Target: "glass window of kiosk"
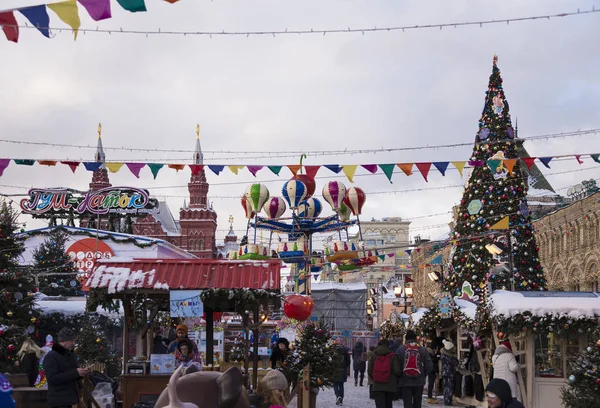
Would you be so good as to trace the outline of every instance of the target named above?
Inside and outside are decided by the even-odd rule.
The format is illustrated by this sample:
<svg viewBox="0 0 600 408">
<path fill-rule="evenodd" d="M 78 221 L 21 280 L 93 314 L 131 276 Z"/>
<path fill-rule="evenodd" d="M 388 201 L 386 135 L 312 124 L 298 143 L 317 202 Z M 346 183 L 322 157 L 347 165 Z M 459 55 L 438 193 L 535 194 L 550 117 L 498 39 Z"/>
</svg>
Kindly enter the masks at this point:
<svg viewBox="0 0 600 408">
<path fill-rule="evenodd" d="M 583 347 L 583 339 L 575 338 L 565 339 L 551 332 L 542 332 L 535 335 L 535 376 L 541 378 L 567 378 L 571 373 L 571 369 L 570 365 Z"/>
</svg>

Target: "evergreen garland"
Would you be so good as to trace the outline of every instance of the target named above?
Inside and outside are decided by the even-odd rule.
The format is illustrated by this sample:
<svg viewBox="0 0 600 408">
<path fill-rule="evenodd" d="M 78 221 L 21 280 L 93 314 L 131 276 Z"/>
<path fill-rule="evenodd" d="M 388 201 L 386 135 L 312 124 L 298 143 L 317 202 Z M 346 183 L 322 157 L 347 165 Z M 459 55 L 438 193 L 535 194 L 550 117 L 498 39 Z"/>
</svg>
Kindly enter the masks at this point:
<svg viewBox="0 0 600 408">
<path fill-rule="evenodd" d="M 593 332 L 598 326 L 598 321 L 600 321 L 600 316 L 575 318 L 565 314 L 558 315 L 548 314 L 541 316 L 534 315 L 528 311 L 523 312 L 512 316 L 497 315 L 499 316 L 493 316 L 498 325 L 498 331 L 508 334 L 515 334 L 529 330 L 534 333 L 543 332 L 541 333 L 550 332 L 562 337 L 576 337 Z"/>
<path fill-rule="evenodd" d="M 24 232 L 23 235 L 30 236 L 44 236 L 49 235 L 58 230 L 72 236 L 86 236 L 92 238 L 96 238 L 102 241 L 109 240 L 115 243 L 130 243 L 140 248 L 147 248 L 157 244 L 159 242 L 154 240 L 153 241 L 141 243 L 136 238 L 128 237 L 115 237 L 111 234 L 107 234 L 102 232 L 98 233 L 87 231 L 74 230 L 68 229 L 63 226 L 57 226 L 52 230 Z"/>
<path fill-rule="evenodd" d="M 248 314 L 260 309 L 261 307 L 265 310 L 279 310 L 281 307 L 281 294 L 261 289 L 237 289 L 215 288 L 203 290 L 200 296 L 205 308 L 212 309 L 213 311 L 224 310 L 232 310 L 241 315 Z"/>
</svg>

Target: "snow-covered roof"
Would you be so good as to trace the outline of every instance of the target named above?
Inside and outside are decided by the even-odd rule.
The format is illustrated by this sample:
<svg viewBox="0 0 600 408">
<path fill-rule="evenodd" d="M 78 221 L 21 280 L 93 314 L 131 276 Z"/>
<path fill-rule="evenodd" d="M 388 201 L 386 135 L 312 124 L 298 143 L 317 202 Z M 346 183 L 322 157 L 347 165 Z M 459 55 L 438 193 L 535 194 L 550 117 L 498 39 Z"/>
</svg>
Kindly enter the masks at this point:
<svg viewBox="0 0 600 408">
<path fill-rule="evenodd" d="M 473 303 L 466 300 L 460 299 L 454 299 L 454 302 L 465 315 L 466 316 L 471 319 L 474 319 L 476 314 L 477 309 L 477 305 Z"/>
<path fill-rule="evenodd" d="M 430 310 L 427 308 L 420 308 L 418 309 L 410 315 L 411 318 L 414 324 L 418 324 L 418 323 L 423 317 L 426 312 Z"/>
<path fill-rule="evenodd" d="M 339 290 L 350 291 L 356 291 L 367 290 L 366 284 L 363 282 L 343 283 L 331 282 L 325 282 L 315 283 L 314 281 L 311 285 L 311 290 L 314 291 Z"/>
<path fill-rule="evenodd" d="M 167 236 L 175 236 L 180 235 L 180 231 L 176 222 L 168 205 L 165 201 L 159 201 L 159 212 L 152 214 L 154 218 L 161 223 L 162 229 L 166 232 Z"/>
<path fill-rule="evenodd" d="M 530 292 L 526 293 L 505 291 L 506 290 L 496 290 L 490 298 L 493 303 L 493 308 L 492 315 L 497 316 L 497 315 L 512 316 L 528 311 L 534 315 L 541 316 L 548 314 L 559 315 L 567 315 L 574 318 L 581 317 L 592 317 L 600 315 L 600 295 L 590 292 Z"/>
<path fill-rule="evenodd" d="M 86 297 L 76 297 L 68 298 L 68 300 L 45 300 L 44 294 L 36 299 L 35 303 L 36 307 L 40 309 L 42 313 L 46 314 L 57 313 L 61 313 L 66 315 L 85 314 L 86 301 Z M 100 307 L 95 311 L 99 314 L 117 318 L 123 316 L 124 312 L 121 305 L 118 313 L 110 312 Z"/>
</svg>

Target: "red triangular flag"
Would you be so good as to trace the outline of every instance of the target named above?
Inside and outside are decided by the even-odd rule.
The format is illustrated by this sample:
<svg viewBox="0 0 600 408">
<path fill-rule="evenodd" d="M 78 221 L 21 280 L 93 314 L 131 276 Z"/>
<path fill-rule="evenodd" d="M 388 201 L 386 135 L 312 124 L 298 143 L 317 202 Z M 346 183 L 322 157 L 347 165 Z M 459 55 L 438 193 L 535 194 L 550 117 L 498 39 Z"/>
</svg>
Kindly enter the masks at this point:
<svg viewBox="0 0 600 408">
<path fill-rule="evenodd" d="M 583 164 L 583 162 L 580 157 L 582 156 L 580 155 L 575 155 L 575 157 L 577 160 L 579 164 Z"/>
<path fill-rule="evenodd" d="M 7 40 L 17 43 L 19 36 L 19 30 L 18 23 L 14 15 L 13 11 L 8 11 L 6 12 L 0 13 L 0 25 L 2 25 L 3 31 L 5 33 Z"/>
<path fill-rule="evenodd" d="M 536 158 L 534 157 L 531 157 L 527 158 L 523 158 L 521 159 L 526 165 L 528 169 L 531 169 L 532 165 L 533 165 Z"/>
<path fill-rule="evenodd" d="M 71 169 L 74 174 L 77 168 L 80 164 L 80 162 L 74 161 L 61 161 L 62 164 L 68 165 Z"/>
<path fill-rule="evenodd" d="M 416 166 L 421 173 L 424 178 L 427 183 L 428 181 L 427 177 L 432 163 L 430 162 L 426 163 L 415 163 Z"/>
<path fill-rule="evenodd" d="M 192 175 L 195 175 L 198 174 L 202 169 L 203 171 L 204 165 L 192 164 L 191 164 L 187 166 L 189 166 L 190 167 Z"/>
<path fill-rule="evenodd" d="M 317 173 L 321 167 L 321 166 L 316 165 L 318 166 L 304 166 L 305 171 L 307 176 L 313 180 L 315 179 Z"/>
</svg>

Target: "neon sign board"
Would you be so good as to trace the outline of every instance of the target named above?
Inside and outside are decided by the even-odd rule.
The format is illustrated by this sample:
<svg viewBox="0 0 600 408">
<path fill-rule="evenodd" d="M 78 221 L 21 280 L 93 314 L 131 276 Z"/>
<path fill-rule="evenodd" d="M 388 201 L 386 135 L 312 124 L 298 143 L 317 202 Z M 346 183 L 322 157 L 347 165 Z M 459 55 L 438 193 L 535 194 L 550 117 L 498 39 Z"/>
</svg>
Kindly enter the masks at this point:
<svg viewBox="0 0 600 408">
<path fill-rule="evenodd" d="M 138 215 L 158 212 L 158 203 L 156 199 L 150 197 L 147 190 L 130 187 L 109 187 L 103 189 L 85 192 L 62 188 L 58 189 L 40 189 L 36 188 L 29 190 L 29 198 L 21 199 L 20 206 L 24 213 L 35 215 L 51 215 L 57 212 L 74 212 L 78 214 L 90 214 L 101 215 L 110 213 Z"/>
</svg>

